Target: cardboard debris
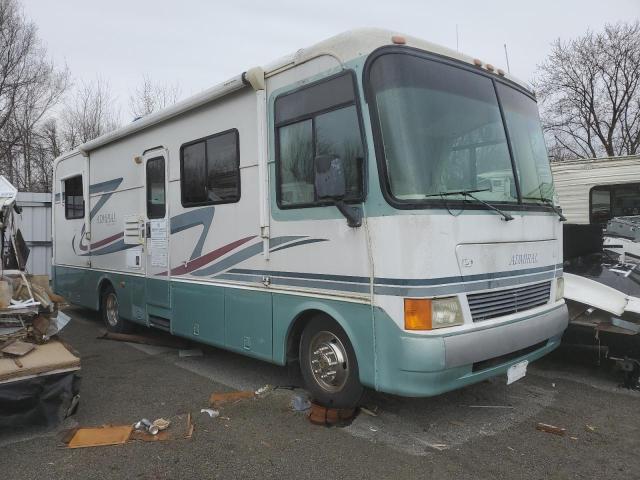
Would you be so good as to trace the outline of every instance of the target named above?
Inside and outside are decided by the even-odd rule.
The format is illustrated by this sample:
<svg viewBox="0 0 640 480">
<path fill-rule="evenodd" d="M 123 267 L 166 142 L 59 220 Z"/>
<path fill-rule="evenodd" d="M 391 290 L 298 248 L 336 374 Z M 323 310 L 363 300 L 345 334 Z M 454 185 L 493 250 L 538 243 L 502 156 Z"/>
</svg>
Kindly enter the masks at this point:
<svg viewBox="0 0 640 480">
<path fill-rule="evenodd" d="M 537 430 L 553 434 L 560 436 L 564 436 L 566 433 L 566 429 L 552 425 L 542 423 L 538 423 L 536 426 Z"/>
<path fill-rule="evenodd" d="M 35 344 L 25 342 L 21 340 L 15 340 L 6 345 L 0 350 L 2 353 L 21 357 L 25 355 L 31 351 L 35 348 Z"/>
<path fill-rule="evenodd" d="M 222 405 L 226 403 L 234 402 L 239 400 L 251 398 L 255 397 L 255 392 L 251 391 L 234 391 L 236 392 L 222 393 L 213 393 L 210 398 L 209 402 L 211 406 L 217 407 Z"/>
<path fill-rule="evenodd" d="M 59 341 L 50 341 L 42 345 L 37 345 L 32 351 L 20 358 L 23 368 L 18 367 L 12 359 L 8 358 L 0 358 L 0 382 L 6 381 L 18 377 L 26 375 L 36 375 L 59 370 L 80 369 L 80 359 L 73 354 Z"/>
<path fill-rule="evenodd" d="M 0 283 L 0 308 L 7 308 L 11 304 L 11 300 L 13 296 L 13 287 L 7 280 L 2 280 Z"/>
<path fill-rule="evenodd" d="M 68 443 L 68 448 L 80 448 L 101 446 L 123 444 L 128 441 L 134 427 L 130 426 L 107 426 L 96 428 L 79 428 Z"/>
</svg>

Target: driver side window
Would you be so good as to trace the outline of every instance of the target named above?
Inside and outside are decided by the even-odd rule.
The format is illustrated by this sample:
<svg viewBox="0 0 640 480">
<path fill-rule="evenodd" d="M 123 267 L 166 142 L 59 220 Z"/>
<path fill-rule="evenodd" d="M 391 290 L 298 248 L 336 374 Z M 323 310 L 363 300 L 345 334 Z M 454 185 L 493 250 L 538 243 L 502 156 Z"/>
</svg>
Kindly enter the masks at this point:
<svg viewBox="0 0 640 480">
<path fill-rule="evenodd" d="M 364 150 L 355 96 L 354 81 L 352 74 L 346 73 L 278 97 L 275 102 L 276 142 L 277 197 L 279 206 L 286 208 L 324 205 L 328 202 L 318 201 L 314 185 L 314 159 L 321 155 L 332 155 L 342 159 L 345 173 L 346 185 L 345 201 L 362 201 L 363 193 L 363 178 Z"/>
</svg>

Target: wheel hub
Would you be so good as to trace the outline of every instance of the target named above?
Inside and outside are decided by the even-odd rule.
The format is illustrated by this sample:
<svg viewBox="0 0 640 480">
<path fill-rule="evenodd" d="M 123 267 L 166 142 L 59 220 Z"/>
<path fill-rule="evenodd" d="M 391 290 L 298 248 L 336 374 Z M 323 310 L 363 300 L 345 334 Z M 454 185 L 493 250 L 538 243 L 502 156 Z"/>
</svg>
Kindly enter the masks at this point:
<svg viewBox="0 0 640 480">
<path fill-rule="evenodd" d="M 349 370 L 346 350 L 339 338 L 330 332 L 323 331 L 315 335 L 311 341 L 309 352 L 309 359 L 312 373 L 316 383 L 326 391 L 333 392 L 341 390 L 348 378 Z"/>
<path fill-rule="evenodd" d="M 116 327 L 119 321 L 118 310 L 118 303 L 117 296 L 113 293 L 109 293 L 106 299 L 106 315 L 108 324 L 113 327 Z"/>
</svg>

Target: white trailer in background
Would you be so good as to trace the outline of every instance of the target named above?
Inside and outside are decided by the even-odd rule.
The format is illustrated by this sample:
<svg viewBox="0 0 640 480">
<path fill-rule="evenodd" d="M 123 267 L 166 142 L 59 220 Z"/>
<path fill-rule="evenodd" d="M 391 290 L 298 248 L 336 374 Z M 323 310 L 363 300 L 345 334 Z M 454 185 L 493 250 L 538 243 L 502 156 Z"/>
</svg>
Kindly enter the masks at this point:
<svg viewBox="0 0 640 480">
<path fill-rule="evenodd" d="M 568 320 L 562 293 L 562 229 L 553 202 L 553 185 L 535 99 L 529 87 L 489 64 L 419 39 L 382 30 L 367 29 L 342 34 L 268 65 L 252 69 L 202 93 L 85 144 L 59 158 L 54 164 L 54 283 L 56 291 L 76 303 L 102 311 L 107 327 L 118 330 L 133 322 L 276 363 L 299 362 L 306 385 L 319 403 L 352 406 L 365 387 L 408 396 L 434 395 L 510 371 L 512 380 L 525 374 L 527 364 L 557 347 Z"/>
<path fill-rule="evenodd" d="M 590 159 L 582 159 L 551 163 L 556 191 L 563 213 L 567 217 L 568 223 L 577 224 L 584 224 L 595 223 L 604 225 L 613 217 L 640 215 L 640 156 L 635 156 L 613 157 Z"/>
</svg>

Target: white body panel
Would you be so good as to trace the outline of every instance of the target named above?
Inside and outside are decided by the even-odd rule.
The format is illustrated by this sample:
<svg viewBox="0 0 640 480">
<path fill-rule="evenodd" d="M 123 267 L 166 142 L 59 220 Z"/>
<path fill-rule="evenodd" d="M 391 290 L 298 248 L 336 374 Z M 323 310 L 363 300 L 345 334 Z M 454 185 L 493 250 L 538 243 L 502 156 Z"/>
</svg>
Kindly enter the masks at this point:
<svg viewBox="0 0 640 480">
<path fill-rule="evenodd" d="M 576 160 L 551 163 L 555 187 L 563 213 L 567 218 L 569 223 L 589 224 L 590 191 L 594 186 L 615 184 L 634 183 L 640 182 L 640 156 L 629 156 L 627 157 Z"/>
</svg>

